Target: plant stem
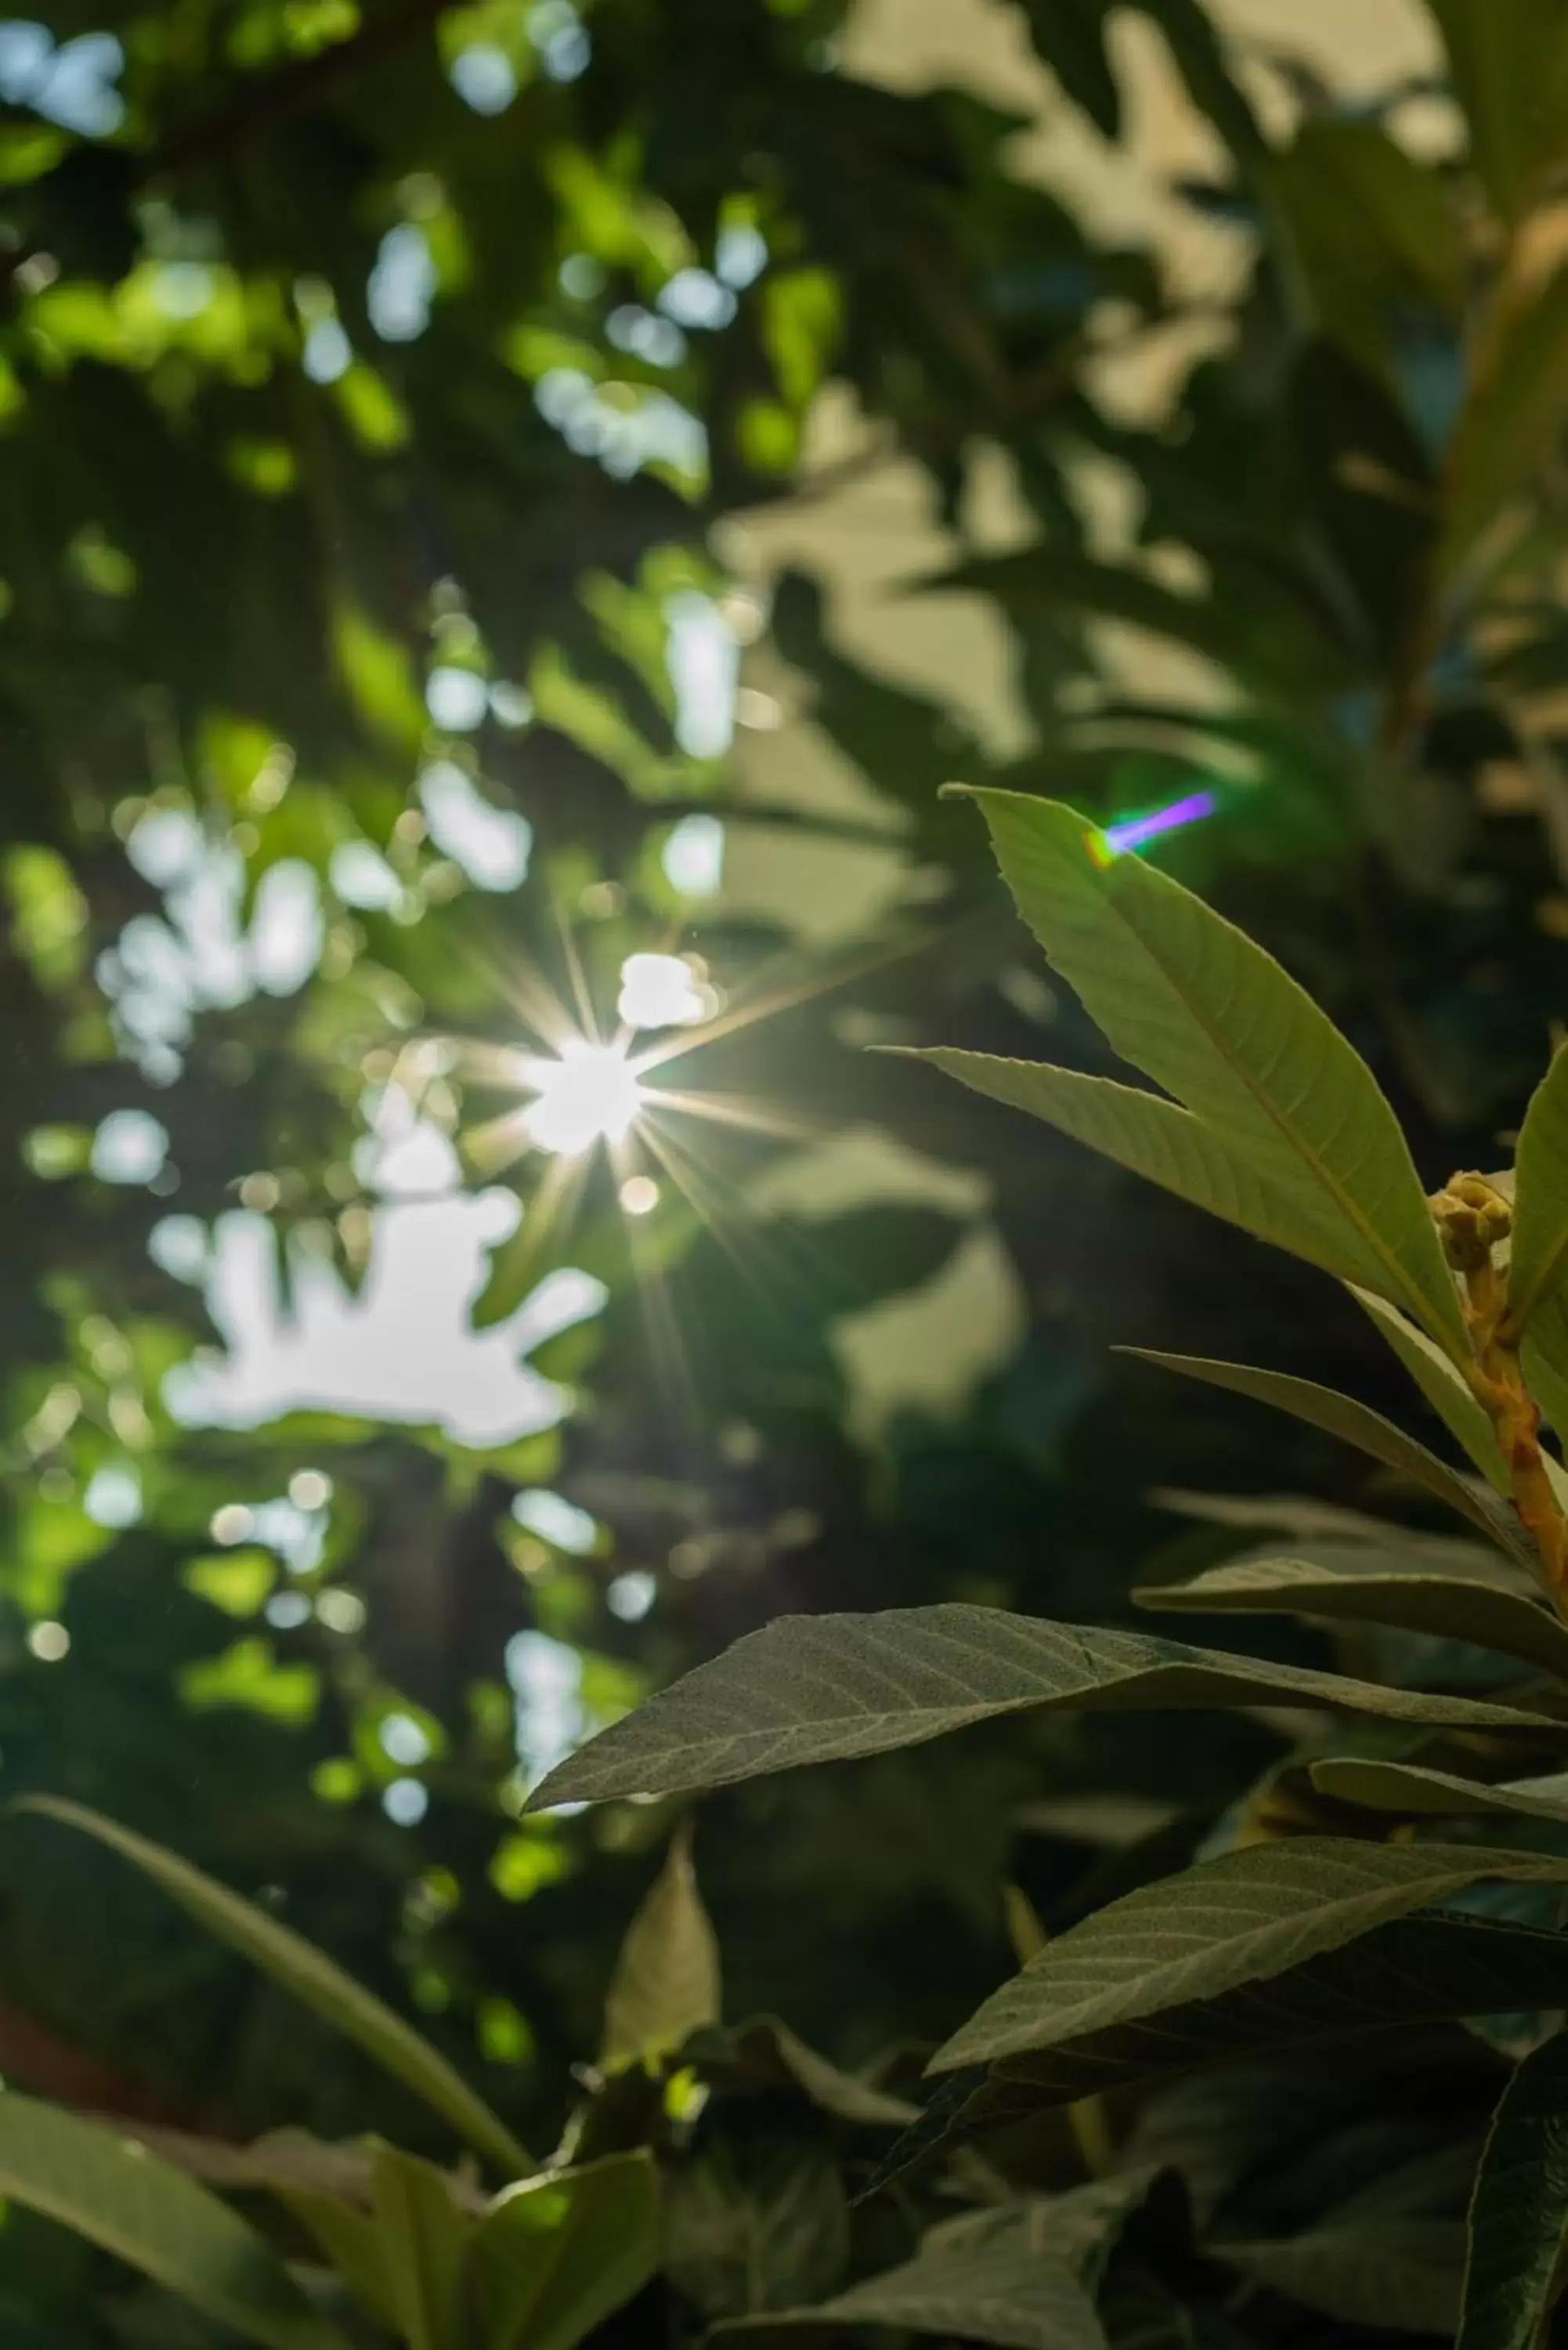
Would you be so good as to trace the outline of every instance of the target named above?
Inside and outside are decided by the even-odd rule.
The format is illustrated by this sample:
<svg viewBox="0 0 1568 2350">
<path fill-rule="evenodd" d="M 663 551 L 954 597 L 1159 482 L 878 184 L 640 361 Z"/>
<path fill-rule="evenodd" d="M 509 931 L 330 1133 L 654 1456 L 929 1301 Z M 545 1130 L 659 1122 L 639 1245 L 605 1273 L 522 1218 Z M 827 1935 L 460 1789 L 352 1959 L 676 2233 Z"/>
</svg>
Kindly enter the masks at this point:
<svg viewBox="0 0 1568 2350">
<path fill-rule="evenodd" d="M 1540 1412 L 1525 1384 L 1517 1347 L 1501 1335 L 1505 1301 L 1503 1287 L 1489 1253 L 1485 1263 L 1465 1272 L 1465 1312 L 1474 1355 L 1471 1388 L 1490 1418 L 1508 1469 L 1511 1493 L 1516 1513 L 1536 1545 L 1552 1594 L 1561 1611 L 1568 1615 L 1568 1523 L 1551 1483 L 1539 1440 Z"/>
</svg>

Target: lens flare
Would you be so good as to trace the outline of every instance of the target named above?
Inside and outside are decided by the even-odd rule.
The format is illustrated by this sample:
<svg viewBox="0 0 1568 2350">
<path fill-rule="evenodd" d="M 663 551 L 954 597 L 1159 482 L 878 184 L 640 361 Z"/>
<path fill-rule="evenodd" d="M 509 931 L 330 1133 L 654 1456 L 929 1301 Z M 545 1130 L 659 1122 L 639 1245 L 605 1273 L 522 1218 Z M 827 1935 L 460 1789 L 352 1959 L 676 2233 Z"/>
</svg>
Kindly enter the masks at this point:
<svg viewBox="0 0 1568 2350">
<path fill-rule="evenodd" d="M 623 1045 L 597 1043 L 578 1037 L 566 1040 L 555 1057 L 528 1059 L 520 1074 L 535 1097 L 522 1115 L 524 1130 L 535 1147 L 556 1156 L 577 1157 L 600 1141 L 615 1147 L 626 1140 L 644 1106 L 646 1096 Z"/>
<path fill-rule="evenodd" d="M 1103 868 L 1118 858 L 1167 833 L 1177 830 L 1215 813 L 1219 805 L 1217 793 L 1206 789 L 1190 794 L 1168 806 L 1128 817 L 1085 837 L 1092 858 Z"/>
</svg>

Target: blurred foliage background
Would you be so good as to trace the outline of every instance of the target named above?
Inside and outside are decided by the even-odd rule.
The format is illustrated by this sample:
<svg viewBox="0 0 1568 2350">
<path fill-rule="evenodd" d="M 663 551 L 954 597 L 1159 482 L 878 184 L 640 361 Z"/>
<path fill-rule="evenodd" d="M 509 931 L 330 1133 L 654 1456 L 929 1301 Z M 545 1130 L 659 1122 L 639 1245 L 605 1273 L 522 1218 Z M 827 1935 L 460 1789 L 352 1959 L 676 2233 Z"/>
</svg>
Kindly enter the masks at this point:
<svg viewBox="0 0 1568 2350">
<path fill-rule="evenodd" d="M 952 780 L 1052 791 L 1106 823 L 1204 797 L 1201 818 L 1147 847 L 1279 953 L 1363 1048 L 1412 1128 L 1425 1174 L 1491 1162 L 1568 1002 L 1568 639 L 1561 608 L 1568 371 L 1568 38 L 1552 7 L 1451 0 L 1299 13 L 1251 0 L 63 0 L 0 27 L 0 993 L 5 1051 L 0 1785 L 92 1802 L 264 1898 L 437 2037 L 529 2136 L 547 2144 L 669 1824 L 659 1812 L 519 1820 L 526 1784 L 584 1730 L 776 1611 L 964 1596 L 1104 1619 L 1171 1526 L 1163 1487 L 1365 1494 L 1337 1450 L 1116 1366 L 1112 1341 L 1170 1342 L 1386 1386 L 1369 1338 L 1292 1268 L 873 1046 L 934 1040 L 1094 1064 L 1098 1046 L 1028 951 Z M 1173 1854 L 1269 1746 L 1258 1725 L 1189 1729 L 1053 1722 L 735 1793 L 703 1808 L 697 1853 L 735 2015 L 770 2009 L 842 2061 L 942 2033 L 1006 1966 L 1001 1883 L 1065 1918 L 1116 1881 L 1087 1796 L 1163 1804 Z M 430 2128 L 340 2047 L 90 1846 L 0 1826 L 0 2074 L 48 2095 L 210 2132 Z M 614 1155 L 529 1149 L 527 1056 L 627 1020 L 668 1097 Z M 131 2338 L 106 2262 L 16 2214 L 0 2238 L 5 2338 L 43 2346 Z"/>
</svg>

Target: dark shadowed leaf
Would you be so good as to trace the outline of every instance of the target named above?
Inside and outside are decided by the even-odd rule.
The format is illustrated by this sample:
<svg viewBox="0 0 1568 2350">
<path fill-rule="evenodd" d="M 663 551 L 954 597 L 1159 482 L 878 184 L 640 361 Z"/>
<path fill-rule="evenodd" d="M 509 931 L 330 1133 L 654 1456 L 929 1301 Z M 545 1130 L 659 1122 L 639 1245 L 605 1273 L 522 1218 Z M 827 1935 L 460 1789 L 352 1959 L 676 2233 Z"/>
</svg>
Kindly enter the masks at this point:
<svg viewBox="0 0 1568 2350">
<path fill-rule="evenodd" d="M 253 2229 L 196 2181 L 114 2130 L 10 2092 L 0 2092 L 0 2194 L 59 2222 L 119 2258 L 246 2339 L 275 2350 L 346 2350 L 342 2335 L 309 2304 L 282 2263 Z"/>
<path fill-rule="evenodd" d="M 1452 1470 L 1419 1442 L 1368 1407 L 1314 1382 L 1265 1369 L 1130 1347 L 1122 1350 L 1134 1357 L 1268 1404 L 1355 1445 L 1410 1482 L 1421 1486 L 1528 1565 L 1532 1555 L 1517 1523 L 1488 1492 Z"/>
<path fill-rule="evenodd" d="M 1532 1927 L 1499 1923 L 1475 1917 L 1430 1915 L 1396 1919 L 1338 1949 L 1321 1953 L 1265 1981 L 1034 2052 L 1008 2058 L 996 2066 L 972 2065 L 940 2079 L 919 2123 L 892 2147 L 867 2186 L 867 2193 L 941 2151 L 1048 2107 L 1135 2083 L 1319 2046 L 1373 2047 L 1389 2030 L 1560 2005 L 1568 1974 L 1568 1938 Z"/>
<path fill-rule="evenodd" d="M 764 2089 L 794 2088 L 824 2112 L 848 2122 L 874 2127 L 904 2127 L 919 2117 L 920 2108 L 836 2067 L 806 2044 L 776 2018 L 766 2015 L 726 2033 L 700 2033 L 688 2045 L 684 2054 L 711 2079 L 735 2079 Z"/>
<path fill-rule="evenodd" d="M 441 2350 L 459 2338 L 464 2317 L 467 2248 L 473 2221 L 459 2206 L 447 2176 L 425 2160 L 389 2146 L 379 2148 L 372 2170 L 372 2206 L 379 2267 L 387 2303 L 410 2350 Z"/>
<path fill-rule="evenodd" d="M 472 2240 L 471 2268 L 484 2350 L 569 2350 L 641 2289 L 654 2272 L 659 2259 L 659 2185 L 652 2156 L 641 2148 L 566 2171 L 544 2175 L 502 2193 L 480 2223 Z"/>
<path fill-rule="evenodd" d="M 840 2169 L 820 2139 L 746 2137 L 732 2141 L 711 2142 L 693 2158 L 672 2167 L 667 2179 L 666 2267 L 677 2289 L 711 2319 L 788 2309 L 830 2292 L 842 2276 L 848 2254 L 848 2218 Z"/>
<path fill-rule="evenodd" d="M 1464 2280 L 1459 2350 L 1534 2350 L 1552 2303 L 1568 2227 L 1568 2034 L 1559 2033 L 1522 2061 L 1503 2095 L 1484 2147 L 1469 2217 L 1469 2252 Z"/>
<path fill-rule="evenodd" d="M 1514 1332 L 1522 1332 L 1538 1308 L 1559 1294 L 1568 1275 L 1568 1055 L 1557 1053 L 1528 1105 L 1517 1148 L 1508 1285 L 1508 1320 Z"/>
<path fill-rule="evenodd" d="M 1183 1583 L 1143 1587 L 1132 1595 L 1146 1608 L 1183 1612 L 1287 1613 L 1337 1621 L 1370 1622 L 1435 1635 L 1488 1648 L 1568 1678 L 1568 1629 L 1498 1554 L 1475 1548 L 1473 1575 L 1428 1571 L 1416 1553 L 1407 1557 L 1354 1544 L 1323 1544 L 1305 1556 L 1241 1560 L 1221 1565 Z"/>
<path fill-rule="evenodd" d="M 804 2328 L 831 2334 L 846 2327 L 888 2328 L 1000 2345 L 1000 2350 L 1106 2350 L 1106 2336 L 1090 2296 L 1071 2265 L 1024 2246 L 1010 2251 L 987 2246 L 977 2251 L 932 2250 L 881 2277 L 869 2280 L 816 2306 L 731 2323 L 717 2330 L 726 2335 Z"/>
<path fill-rule="evenodd" d="M 1116 2025 L 1156 2016 L 1283 1973 L 1314 1955 L 1341 1947 L 1397 1917 L 1440 1901 L 1484 1877 L 1526 1882 L 1568 1882 L 1568 1858 L 1449 1845 L 1383 1845 L 1313 1835 L 1245 1847 L 1125 1895 L 1056 1938 L 1029 1966 L 994 1994 L 936 2055 L 932 2069 L 945 2071 L 1064 2044 Z"/>
<path fill-rule="evenodd" d="M 1542 164 L 1559 154 L 1563 103 L 1568 97 L 1568 28 L 1554 9 L 1496 4 L 1496 0 L 1427 0 L 1442 35 L 1455 94 L 1467 120 L 1472 155 L 1491 201 L 1505 218 L 1514 219 L 1530 204 Z"/>
<path fill-rule="evenodd" d="M 1282 2241 L 1215 2246 L 1215 2254 L 1253 2282 L 1345 2324 L 1424 2334 L 1451 2333 L 1458 2315 L 1465 2243 L 1463 2223 L 1438 2219 L 1402 2219 L 1325 2224 L 1296 2238 Z"/>
<path fill-rule="evenodd" d="M 1059 1625 L 955 1602 L 922 1609 L 777 1618 L 607 1730 L 547 1775 L 530 1798 L 531 1807 L 711 1787 L 809 1763 L 845 1759 L 914 1744 L 979 1721 L 1036 1709 L 1144 1710 L 1270 1701 L 1347 1708 L 1402 1721 L 1523 1726 L 1533 1717 L 1486 1702 L 1384 1688 L 1299 1668 L 1265 1664 L 1143 1635 Z"/>
<path fill-rule="evenodd" d="M 440 2112 L 472 2146 L 510 2176 L 533 2168 L 528 2153 L 446 2061 L 391 2010 L 303 1938 L 170 1851 L 72 1801 L 48 1796 L 26 1797 L 17 1806 L 94 1836 L 157 1883 L 205 1929 L 246 1958 Z"/>
<path fill-rule="evenodd" d="M 1314 1787 L 1337 1800 L 1390 1812 L 1455 1816 L 1469 1814 L 1518 1814 L 1552 1820 L 1568 1821 L 1568 1773 L 1488 1785 L 1422 1765 L 1369 1758 L 1328 1758 L 1309 1766 Z"/>
</svg>

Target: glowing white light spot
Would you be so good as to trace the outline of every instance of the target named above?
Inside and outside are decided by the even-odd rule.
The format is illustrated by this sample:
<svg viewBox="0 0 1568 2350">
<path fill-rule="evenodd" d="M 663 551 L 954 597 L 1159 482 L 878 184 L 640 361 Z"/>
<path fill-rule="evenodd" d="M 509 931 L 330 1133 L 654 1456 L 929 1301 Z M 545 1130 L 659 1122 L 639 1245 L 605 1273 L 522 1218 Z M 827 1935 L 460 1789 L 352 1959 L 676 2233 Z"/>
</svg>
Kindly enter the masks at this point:
<svg viewBox="0 0 1568 2350">
<path fill-rule="evenodd" d="M 347 334 L 337 317 L 327 317 L 316 319 L 308 328 L 305 339 L 302 357 L 303 370 L 310 380 L 319 384 L 329 384 L 338 380 L 349 368 L 353 354 Z"/>
<path fill-rule="evenodd" d="M 515 888 L 527 872 L 533 839 L 532 827 L 521 814 L 494 806 L 476 791 L 467 775 L 452 761 L 439 761 L 425 769 L 420 780 L 421 798 L 431 839 L 441 853 L 460 865 L 476 888 L 504 891 Z M 465 671 L 451 670 L 431 674 L 455 678 L 480 690 L 482 716 L 484 685 Z M 440 722 L 451 724 L 450 715 Z"/>
<path fill-rule="evenodd" d="M 430 714 L 437 725 L 446 732 L 467 732 L 481 724 L 488 708 L 488 689 L 484 679 L 473 671 L 452 664 L 440 664 L 431 670 L 426 682 L 425 698 Z"/>
<path fill-rule="evenodd" d="M 564 1496 L 544 1489 L 533 1489 L 517 1493 L 512 1504 L 512 1515 L 521 1524 L 556 1548 L 580 1556 L 592 1551 L 597 1536 L 597 1526 L 590 1513 L 567 1501 Z"/>
<path fill-rule="evenodd" d="M 621 966 L 621 985 L 617 1005 L 618 1017 L 631 1027 L 644 1029 L 695 1024 L 704 1018 L 708 1008 L 691 965 L 680 957 L 652 953 L 637 953 L 626 958 Z"/>
<path fill-rule="evenodd" d="M 539 1149 L 559 1155 L 576 1156 L 601 1139 L 613 1144 L 626 1139 L 644 1103 L 643 1090 L 622 1046 L 574 1039 L 565 1044 L 558 1058 L 532 1060 L 524 1073 L 537 1096 L 524 1113 L 524 1128 Z"/>
<path fill-rule="evenodd" d="M 622 1621 L 634 1622 L 641 1620 L 650 1610 L 657 1594 L 656 1577 L 646 1570 L 638 1569 L 623 1573 L 610 1581 L 606 1596 L 610 1611 Z"/>
<path fill-rule="evenodd" d="M 67 1654 L 70 1647 L 70 1636 L 64 1626 L 53 1620 L 44 1620 L 34 1624 L 26 1634 L 26 1645 L 35 1658 L 45 1662 L 59 1661 Z"/>
<path fill-rule="evenodd" d="M 639 1175 L 628 1179 L 621 1185 L 618 1195 L 621 1207 L 627 1214 L 638 1217 L 648 1214 L 657 1206 L 660 1195 L 659 1184 L 649 1177 Z"/>
<path fill-rule="evenodd" d="M 714 895 L 722 885 L 724 850 L 724 827 L 719 817 L 696 813 L 677 822 L 665 841 L 660 861 L 665 877 L 674 889 L 686 896 L 703 897 Z"/>
<path fill-rule="evenodd" d="M 192 1284 L 200 1283 L 205 1275 L 209 1254 L 207 1228 L 198 1219 L 189 1215 L 171 1215 L 161 1218 L 149 1233 L 148 1253 L 154 1263 L 172 1279 Z"/>
<path fill-rule="evenodd" d="M 291 1479 L 287 1487 L 288 1500 L 301 1511 L 313 1512 L 325 1508 L 331 1499 L 333 1491 L 332 1482 L 324 1472 L 311 1469 L 298 1471 Z"/>
<path fill-rule="evenodd" d="M 317 1597 L 314 1611 L 319 1621 L 330 1630 L 344 1636 L 353 1635 L 363 1629 L 367 1617 L 366 1605 L 358 1595 L 340 1587 L 333 1586 L 322 1591 Z"/>
<path fill-rule="evenodd" d="M 209 1528 L 212 1537 L 222 1545 L 231 1546 L 247 1540 L 255 1529 L 254 1513 L 244 1504 L 232 1503 L 222 1506 L 213 1513 Z"/>
<path fill-rule="evenodd" d="M 400 1777 L 389 1783 L 383 1793 L 382 1807 L 387 1816 L 398 1826 L 413 1826 L 423 1818 L 429 1807 L 429 1795 L 425 1787 L 417 1779 Z"/>
<path fill-rule="evenodd" d="M 384 1718 L 378 1729 L 379 1741 L 389 1760 L 407 1768 L 417 1766 L 429 1760 L 431 1750 L 430 1740 L 421 1724 L 411 1715 L 394 1711 Z"/>
<path fill-rule="evenodd" d="M 161 1122 L 140 1107 L 110 1111 L 98 1128 L 90 1151 L 91 1171 L 105 1182 L 136 1186 L 148 1184 L 161 1170 L 166 1159 L 170 1137 Z"/>
<path fill-rule="evenodd" d="M 85 1513 L 99 1525 L 111 1529 L 123 1529 L 137 1523 L 141 1514 L 142 1503 L 140 1481 L 134 1469 L 124 1463 L 110 1463 L 99 1468 L 91 1478 L 81 1500 Z"/>
<path fill-rule="evenodd" d="M 449 79 L 460 98 L 475 112 L 491 117 L 504 111 L 517 95 L 517 76 L 507 53 L 493 43 L 477 42 L 467 47 L 453 58 L 448 69 Z"/>
</svg>

